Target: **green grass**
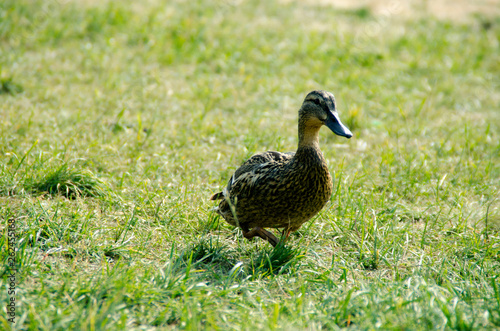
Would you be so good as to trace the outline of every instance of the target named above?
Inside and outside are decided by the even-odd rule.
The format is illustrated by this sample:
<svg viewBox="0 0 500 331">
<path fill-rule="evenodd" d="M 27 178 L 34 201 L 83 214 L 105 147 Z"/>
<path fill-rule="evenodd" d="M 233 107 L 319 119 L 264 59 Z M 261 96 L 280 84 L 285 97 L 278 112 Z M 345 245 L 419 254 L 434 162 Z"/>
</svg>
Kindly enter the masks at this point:
<svg viewBox="0 0 500 331">
<path fill-rule="evenodd" d="M 163 329 L 277 330 L 362 329 L 500 329 L 500 18 L 476 17 L 465 23 L 439 21 L 432 18 L 405 19 L 396 15 L 380 18 L 366 9 L 347 11 L 313 4 L 254 1 L 137 2 L 6 0 L 0 6 L 0 216 L 2 220 L 0 302 L 7 305 L 7 222 L 17 224 L 17 291 L 16 324 L 9 323 L 4 309 L 0 317 L 1 328 L 40 330 Z M 207 199 L 224 185 L 237 166 L 253 153 L 268 150 L 292 151 L 296 148 L 297 111 L 308 91 L 321 88 L 335 93 L 341 118 L 355 134 L 349 141 L 322 130 L 320 143 L 335 182 L 331 201 L 318 216 L 274 250 L 263 240 L 246 241 L 239 232 L 209 210 L 215 205 Z"/>
</svg>

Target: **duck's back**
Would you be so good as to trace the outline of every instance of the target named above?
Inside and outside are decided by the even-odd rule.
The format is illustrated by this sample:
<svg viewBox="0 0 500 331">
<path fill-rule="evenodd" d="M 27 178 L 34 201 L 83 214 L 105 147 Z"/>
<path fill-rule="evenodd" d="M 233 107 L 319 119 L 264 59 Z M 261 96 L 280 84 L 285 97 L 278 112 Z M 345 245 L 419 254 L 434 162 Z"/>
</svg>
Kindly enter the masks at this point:
<svg viewBox="0 0 500 331">
<path fill-rule="evenodd" d="M 269 151 L 261 153 L 255 154 L 242 164 L 235 172 L 233 176 L 235 181 L 242 175 L 253 172 L 253 171 L 263 167 L 266 165 L 270 165 L 274 164 L 279 165 L 286 165 L 292 159 L 295 154 L 295 152 L 282 153 L 274 151 Z"/>
</svg>

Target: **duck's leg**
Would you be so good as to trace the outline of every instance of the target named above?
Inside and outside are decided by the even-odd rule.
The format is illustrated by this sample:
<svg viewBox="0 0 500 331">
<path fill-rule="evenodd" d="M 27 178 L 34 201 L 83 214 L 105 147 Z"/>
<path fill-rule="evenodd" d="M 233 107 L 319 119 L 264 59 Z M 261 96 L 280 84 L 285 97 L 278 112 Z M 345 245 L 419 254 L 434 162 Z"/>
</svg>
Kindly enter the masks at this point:
<svg viewBox="0 0 500 331">
<path fill-rule="evenodd" d="M 242 228 L 244 237 L 249 240 L 256 236 L 258 236 L 263 239 L 266 240 L 274 247 L 278 244 L 278 239 L 270 232 L 260 227 L 255 227 L 249 231 Z"/>
<path fill-rule="evenodd" d="M 262 228 L 259 228 L 259 229 L 267 238 L 266 240 L 274 247 L 276 247 L 278 245 L 279 241 L 275 235 L 269 231 L 266 230 Z"/>
<path fill-rule="evenodd" d="M 283 243 L 287 241 L 291 233 L 292 232 L 293 232 L 292 228 L 284 228 L 282 232 L 281 231 L 281 236 L 280 240 L 284 242 Z"/>
</svg>

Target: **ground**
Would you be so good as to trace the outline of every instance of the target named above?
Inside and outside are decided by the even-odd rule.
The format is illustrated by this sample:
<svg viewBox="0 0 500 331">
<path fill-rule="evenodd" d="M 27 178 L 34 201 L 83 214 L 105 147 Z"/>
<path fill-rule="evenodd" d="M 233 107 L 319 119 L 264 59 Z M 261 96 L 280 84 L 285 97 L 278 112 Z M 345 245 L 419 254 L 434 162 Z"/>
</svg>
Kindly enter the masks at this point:
<svg viewBox="0 0 500 331">
<path fill-rule="evenodd" d="M 462 0 L 458 1 L 446 0 L 429 1 L 415 0 L 402 1 L 393 0 L 389 1 L 371 0 L 357 0 L 353 1 L 345 0 L 307 0 L 311 3 L 332 6 L 339 8 L 350 9 L 368 8 L 374 13 L 381 16 L 393 16 L 405 18 L 410 18 L 423 17 L 431 15 L 437 18 L 445 20 L 451 20 L 459 22 L 469 21 L 476 14 L 484 15 L 494 17 L 500 15 L 500 1 L 496 0 L 482 0 L 474 1 Z"/>
<path fill-rule="evenodd" d="M 1 329 L 61 330 L 70 329 L 167 330 L 171 329 L 274 330 L 400 329 L 493 330 L 500 328 L 500 36 L 499 2 L 422 2 L 258 1 L 104 1 L 8 0 L 0 2 L 0 212 L 2 273 L 0 299 L 4 308 L 14 300 L 16 307 L 0 315 Z M 336 97 L 339 115 L 355 136 L 348 140 L 321 129 L 319 142 L 335 184 L 331 200 L 314 219 L 292 234 L 286 245 L 274 248 L 258 238 L 250 242 L 213 212 L 212 194 L 221 190 L 235 169 L 252 154 L 266 150 L 293 151 L 297 145 L 297 112 L 307 92 L 316 89 L 330 90 Z"/>
</svg>

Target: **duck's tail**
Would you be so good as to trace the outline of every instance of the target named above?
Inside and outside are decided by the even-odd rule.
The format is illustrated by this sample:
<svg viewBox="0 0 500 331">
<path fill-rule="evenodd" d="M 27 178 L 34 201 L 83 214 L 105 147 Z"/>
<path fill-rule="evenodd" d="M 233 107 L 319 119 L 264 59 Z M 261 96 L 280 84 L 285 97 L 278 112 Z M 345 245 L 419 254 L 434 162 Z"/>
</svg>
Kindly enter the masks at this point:
<svg viewBox="0 0 500 331">
<path fill-rule="evenodd" d="M 213 194 L 210 199 L 211 200 L 220 200 L 224 198 L 224 196 L 223 192 L 220 192 Z"/>
</svg>

